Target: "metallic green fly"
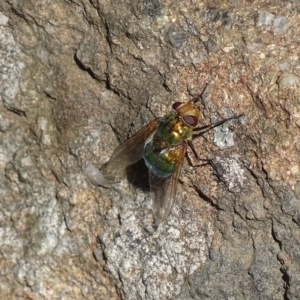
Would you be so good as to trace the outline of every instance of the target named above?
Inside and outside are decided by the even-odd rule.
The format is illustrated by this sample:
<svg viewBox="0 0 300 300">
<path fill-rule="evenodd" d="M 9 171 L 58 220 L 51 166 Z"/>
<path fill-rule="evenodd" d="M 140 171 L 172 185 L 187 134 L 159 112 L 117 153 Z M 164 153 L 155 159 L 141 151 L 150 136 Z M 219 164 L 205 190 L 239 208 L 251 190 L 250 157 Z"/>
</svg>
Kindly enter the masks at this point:
<svg viewBox="0 0 300 300">
<path fill-rule="evenodd" d="M 114 170 L 123 169 L 143 158 L 149 171 L 149 178 L 150 188 L 154 195 L 153 208 L 154 217 L 156 226 L 167 219 L 172 209 L 176 194 L 178 180 L 188 145 L 190 146 L 194 154 L 198 158 L 197 154 L 192 143 L 193 134 L 197 133 L 198 136 L 201 130 L 205 132 L 230 120 L 239 118 L 241 115 L 231 117 L 210 125 L 198 127 L 200 112 L 200 107 L 195 104 L 200 98 L 198 97 L 187 102 L 175 102 L 172 106 L 172 111 L 168 114 L 160 118 L 155 119 L 141 129 L 130 138 L 120 145 L 113 153 L 109 161 L 104 165 L 105 174 L 114 172 Z"/>
</svg>

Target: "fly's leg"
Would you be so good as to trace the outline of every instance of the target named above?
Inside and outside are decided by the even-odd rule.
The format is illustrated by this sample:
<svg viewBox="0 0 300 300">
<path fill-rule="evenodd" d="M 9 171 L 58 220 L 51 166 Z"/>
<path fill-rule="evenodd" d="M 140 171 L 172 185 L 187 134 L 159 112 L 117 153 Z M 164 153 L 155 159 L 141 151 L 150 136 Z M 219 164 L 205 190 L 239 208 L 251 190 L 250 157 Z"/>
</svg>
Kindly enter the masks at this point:
<svg viewBox="0 0 300 300">
<path fill-rule="evenodd" d="M 191 140 L 190 141 L 189 139 L 188 144 L 197 160 L 206 161 L 206 162 L 210 160 L 207 159 L 203 159 L 199 157 Z"/>
<path fill-rule="evenodd" d="M 198 167 L 207 165 L 211 162 L 210 161 L 209 159 L 204 159 L 199 157 L 191 140 L 190 141 L 189 139 L 188 144 L 197 160 L 202 161 L 206 162 L 205 163 L 197 165 L 193 165 L 192 164 L 189 158 L 188 158 L 190 165 L 191 165 L 194 167 Z"/>
<path fill-rule="evenodd" d="M 201 99 L 204 93 L 205 92 L 208 85 L 208 83 L 206 83 L 201 93 L 202 94 L 200 94 L 194 98 L 189 101 L 190 102 L 196 103 L 197 102 Z"/>
<path fill-rule="evenodd" d="M 198 132 L 192 136 L 195 137 L 203 135 L 206 132 L 231 120 L 236 119 L 237 119 L 243 116 L 245 114 L 241 114 L 239 115 L 230 117 L 219 121 L 213 124 L 211 124 L 195 128 L 193 131 L 194 132 Z"/>
<path fill-rule="evenodd" d="M 213 124 L 211 124 L 200 127 L 195 128 L 193 131 L 194 132 L 196 131 L 197 133 L 193 135 L 193 138 L 200 136 L 201 136 L 208 131 L 214 128 L 223 124 L 228 121 L 235 119 L 237 119 L 244 115 L 245 114 L 240 114 L 240 115 L 229 117 L 231 118 L 227 118 Z M 203 159 L 199 157 L 197 152 L 191 140 L 190 141 L 189 139 L 188 144 L 197 160 L 205 161 L 207 163 L 200 164 L 193 167 L 195 167 L 204 166 L 210 163 L 211 160 L 209 159 Z"/>
</svg>

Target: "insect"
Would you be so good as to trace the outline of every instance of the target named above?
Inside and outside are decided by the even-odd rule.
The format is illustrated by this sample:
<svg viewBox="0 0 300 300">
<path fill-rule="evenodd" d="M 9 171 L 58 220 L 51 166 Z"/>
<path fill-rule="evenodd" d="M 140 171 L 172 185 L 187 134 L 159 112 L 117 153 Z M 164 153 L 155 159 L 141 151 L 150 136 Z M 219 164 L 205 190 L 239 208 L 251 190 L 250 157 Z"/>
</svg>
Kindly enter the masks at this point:
<svg viewBox="0 0 300 300">
<path fill-rule="evenodd" d="M 231 117 L 220 121 L 214 124 L 198 127 L 200 112 L 200 107 L 196 104 L 200 97 L 198 97 L 186 102 L 175 102 L 172 106 L 172 111 L 168 114 L 160 118 L 156 118 L 142 128 L 130 138 L 120 145 L 113 153 L 109 161 L 104 165 L 106 174 L 118 169 L 123 169 L 143 158 L 148 169 L 150 189 L 153 194 L 153 209 L 155 224 L 157 226 L 162 222 L 166 220 L 170 213 L 174 203 L 179 176 L 186 152 L 188 144 L 198 160 L 199 158 L 192 143 L 192 139 L 195 134 L 199 135 L 230 120 L 239 118 L 241 115 Z"/>
</svg>

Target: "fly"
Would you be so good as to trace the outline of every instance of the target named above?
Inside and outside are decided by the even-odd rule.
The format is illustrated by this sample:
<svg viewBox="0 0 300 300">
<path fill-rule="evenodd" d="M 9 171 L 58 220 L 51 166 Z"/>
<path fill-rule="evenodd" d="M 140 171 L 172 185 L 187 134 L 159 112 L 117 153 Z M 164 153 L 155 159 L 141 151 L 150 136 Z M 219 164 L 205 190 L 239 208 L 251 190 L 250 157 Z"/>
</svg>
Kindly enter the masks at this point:
<svg viewBox="0 0 300 300">
<path fill-rule="evenodd" d="M 230 120 L 239 118 L 243 115 L 234 116 L 206 126 L 198 127 L 200 112 L 200 107 L 196 104 L 200 97 L 198 97 L 186 102 L 175 102 L 172 106 L 172 111 L 168 114 L 160 118 L 156 118 L 142 128 L 130 138 L 116 148 L 108 162 L 104 165 L 105 173 L 111 174 L 115 170 L 125 169 L 128 166 L 138 161 L 143 158 L 148 169 L 150 189 L 154 196 L 153 207 L 154 220 L 156 226 L 165 221 L 171 212 L 175 199 L 178 181 L 186 152 L 188 144 L 198 160 L 199 158 L 192 143 L 193 135 L 199 135 Z"/>
</svg>

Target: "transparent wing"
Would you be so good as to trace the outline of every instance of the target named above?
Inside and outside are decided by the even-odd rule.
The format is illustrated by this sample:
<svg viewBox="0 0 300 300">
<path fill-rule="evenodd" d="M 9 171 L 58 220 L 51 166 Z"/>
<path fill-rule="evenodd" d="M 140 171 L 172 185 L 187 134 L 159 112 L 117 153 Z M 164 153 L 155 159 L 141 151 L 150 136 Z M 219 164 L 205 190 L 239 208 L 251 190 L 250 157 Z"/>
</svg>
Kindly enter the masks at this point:
<svg viewBox="0 0 300 300">
<path fill-rule="evenodd" d="M 145 142 L 149 136 L 153 133 L 160 119 L 161 118 L 157 118 L 152 121 L 142 128 L 130 138 L 120 145 L 116 149 L 113 153 L 109 161 L 100 168 L 104 171 L 104 174 L 109 174 L 119 170 L 125 169 L 129 165 L 133 164 L 139 160 L 143 157 L 143 151 Z"/>
<path fill-rule="evenodd" d="M 149 176 L 150 186 L 151 192 L 154 198 L 153 201 L 153 210 L 155 222 L 156 226 L 165 221 L 169 215 L 172 209 L 176 195 L 177 186 L 178 180 L 185 155 L 187 147 L 187 143 L 182 143 L 176 147 L 174 151 L 178 152 L 177 157 L 176 165 L 174 173 L 170 177 L 164 178 L 159 177 L 155 174 L 155 170 L 149 169 Z"/>
</svg>

